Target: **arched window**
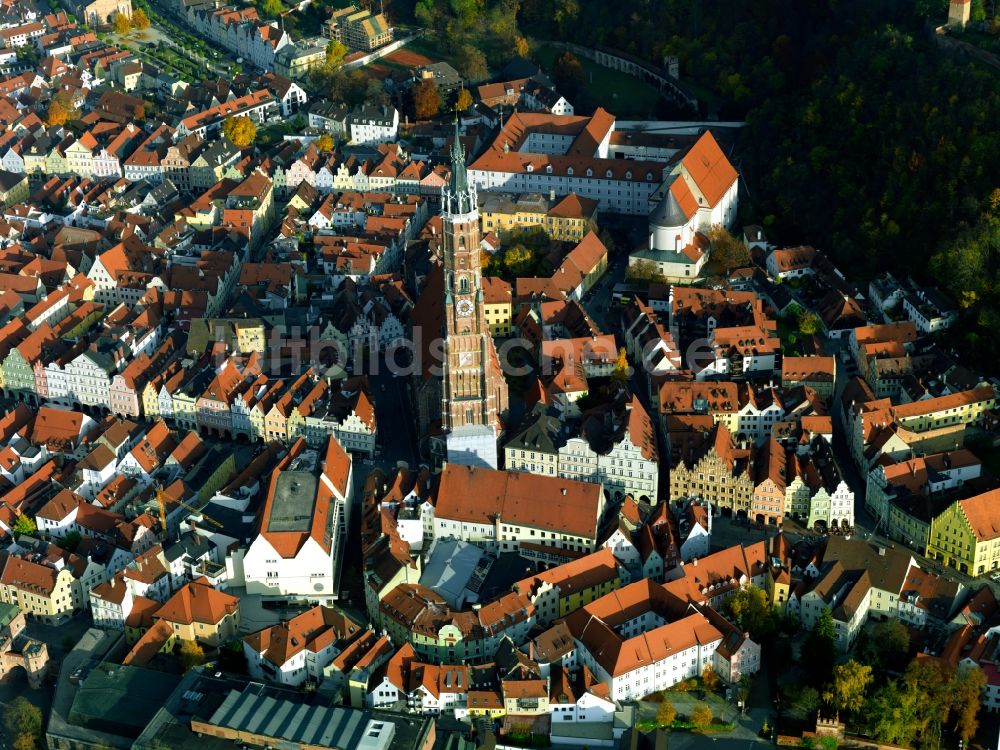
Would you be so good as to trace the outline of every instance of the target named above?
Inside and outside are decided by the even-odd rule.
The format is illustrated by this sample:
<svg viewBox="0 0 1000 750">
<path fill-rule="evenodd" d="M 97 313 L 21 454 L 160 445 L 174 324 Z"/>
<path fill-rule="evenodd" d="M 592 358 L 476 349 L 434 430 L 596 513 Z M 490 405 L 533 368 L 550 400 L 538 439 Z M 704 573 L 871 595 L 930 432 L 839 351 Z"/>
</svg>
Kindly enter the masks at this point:
<svg viewBox="0 0 1000 750">
<path fill-rule="evenodd" d="M 459 280 L 459 292 L 463 294 L 468 294 L 470 291 L 470 289 L 468 277 L 462 276 Z"/>
</svg>

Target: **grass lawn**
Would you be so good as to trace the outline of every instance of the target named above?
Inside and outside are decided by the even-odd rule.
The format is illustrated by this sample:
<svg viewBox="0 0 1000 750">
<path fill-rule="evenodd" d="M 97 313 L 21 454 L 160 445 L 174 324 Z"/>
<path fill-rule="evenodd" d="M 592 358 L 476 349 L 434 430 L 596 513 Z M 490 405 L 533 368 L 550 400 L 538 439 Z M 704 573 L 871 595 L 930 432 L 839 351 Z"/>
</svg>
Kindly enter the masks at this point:
<svg viewBox="0 0 1000 750">
<path fill-rule="evenodd" d="M 648 118 L 654 116 L 657 102 L 660 97 L 659 92 L 627 74 L 604 67 L 586 58 L 581 57 L 580 62 L 587 77 L 587 89 L 597 104 L 621 118 Z M 545 44 L 534 51 L 533 57 L 545 71 L 551 73 L 556 59 L 562 51 Z"/>
</svg>

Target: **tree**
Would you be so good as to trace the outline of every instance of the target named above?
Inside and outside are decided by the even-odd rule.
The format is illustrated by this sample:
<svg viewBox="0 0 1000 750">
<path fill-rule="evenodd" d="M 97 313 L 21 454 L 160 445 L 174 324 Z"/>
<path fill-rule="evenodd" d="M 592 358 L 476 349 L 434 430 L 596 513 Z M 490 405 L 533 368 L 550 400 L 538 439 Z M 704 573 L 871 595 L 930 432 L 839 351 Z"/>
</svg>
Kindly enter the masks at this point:
<svg viewBox="0 0 1000 750">
<path fill-rule="evenodd" d="M 611 374 L 612 380 L 622 384 L 627 383 L 630 373 L 630 368 L 625 347 L 621 347 L 618 352 L 613 370 Z"/>
<path fill-rule="evenodd" d="M 384 87 L 383 81 L 373 78 L 367 82 L 364 93 L 364 101 L 373 106 L 385 106 L 390 104 L 390 98 Z"/>
<path fill-rule="evenodd" d="M 482 51 L 476 47 L 469 44 L 461 45 L 456 60 L 456 66 L 460 73 L 467 79 L 474 82 L 486 79 L 489 75 L 486 58 Z"/>
<path fill-rule="evenodd" d="M 483 0 L 450 0 L 449 4 L 453 13 L 465 27 L 471 27 L 477 24 L 483 10 Z"/>
<path fill-rule="evenodd" d="M 473 105 L 473 98 L 468 89 L 462 87 L 459 91 L 456 99 L 455 106 L 456 110 L 460 111 L 466 111 Z"/>
<path fill-rule="evenodd" d="M 6 705 L 3 714 L 3 723 L 9 735 L 15 736 L 13 747 L 17 750 L 33 750 L 37 748 L 41 736 L 43 720 L 41 710 L 23 697 L 18 697 Z"/>
<path fill-rule="evenodd" d="M 535 256 L 532 249 L 522 244 L 515 244 L 507 248 L 503 255 L 503 268 L 512 276 L 522 276 L 528 274 L 533 268 L 535 264 Z"/>
<path fill-rule="evenodd" d="M 331 67 L 340 66 L 349 49 L 342 43 L 336 40 L 331 40 L 327 46 L 326 53 L 326 64 Z"/>
<path fill-rule="evenodd" d="M 112 27 L 115 34 L 122 35 L 127 34 L 131 27 L 130 19 L 124 13 L 116 13 L 112 23 Z"/>
<path fill-rule="evenodd" d="M 676 719 L 677 713 L 676 708 L 665 695 L 657 711 L 656 718 L 657 724 L 661 727 L 670 727 Z"/>
<path fill-rule="evenodd" d="M 529 52 L 529 45 L 526 39 L 522 36 L 518 36 L 515 41 L 514 46 L 514 50 L 517 56 L 526 57 Z"/>
<path fill-rule="evenodd" d="M 56 99 L 52 99 L 49 104 L 46 115 L 46 121 L 49 126 L 57 126 L 64 125 L 70 118 L 70 111 L 61 103 Z"/>
<path fill-rule="evenodd" d="M 697 703 L 693 710 L 691 718 L 692 724 L 698 729 L 704 729 L 712 723 L 714 717 L 711 709 L 705 703 Z"/>
<path fill-rule="evenodd" d="M 258 9 L 261 15 L 266 18 L 278 18 L 286 9 L 281 0 L 261 0 Z"/>
<path fill-rule="evenodd" d="M 150 21 L 147 15 L 142 8 L 136 8 L 133 13 L 131 20 L 132 27 L 138 30 L 144 30 L 150 27 Z"/>
<path fill-rule="evenodd" d="M 30 516 L 21 514 L 14 522 L 12 529 L 15 534 L 34 535 L 37 531 L 37 526 L 35 521 Z"/>
<path fill-rule="evenodd" d="M 824 700 L 833 706 L 839 711 L 860 712 L 865 702 L 866 692 L 873 681 L 872 668 L 852 659 L 844 664 L 835 666 L 833 670 L 833 681 L 824 693 Z"/>
<path fill-rule="evenodd" d="M 951 687 L 937 661 L 913 659 L 899 680 L 893 681 L 876 690 L 867 704 L 867 721 L 870 732 L 880 740 L 895 744 L 910 745 L 917 736 L 936 736 L 947 719 L 953 703 Z"/>
<path fill-rule="evenodd" d="M 951 709 L 956 714 L 955 729 L 964 743 L 968 744 L 969 740 L 974 737 L 978 728 L 978 715 L 981 695 L 986 683 L 986 679 L 981 669 L 977 666 L 963 666 L 955 673 L 948 686 L 948 693 L 951 698 Z"/>
<path fill-rule="evenodd" d="M 754 640 L 761 641 L 770 638 L 776 630 L 776 622 L 773 609 L 764 590 L 758 587 L 750 585 L 742 588 L 727 601 L 726 606 L 731 619 L 742 629 L 749 632 Z"/>
<path fill-rule="evenodd" d="M 815 686 L 822 686 L 830 681 L 836 653 L 836 630 L 830 610 L 825 607 L 818 618 L 814 627 L 807 637 L 803 645 L 804 653 L 809 653 L 813 667 L 810 671 L 810 676 Z"/>
<path fill-rule="evenodd" d="M 561 54 L 556 60 L 554 66 L 554 79 L 559 91 L 565 95 L 571 96 L 582 89 L 586 80 L 585 74 L 580 60 L 573 54 L 567 51 Z"/>
<path fill-rule="evenodd" d="M 429 28 L 433 28 L 437 25 L 438 13 L 434 0 L 418 0 L 414 8 L 414 17 L 423 26 Z"/>
<path fill-rule="evenodd" d="M 715 262 L 721 266 L 727 275 L 734 269 L 749 265 L 751 261 L 749 249 L 721 225 L 714 225 L 708 231 L 708 238 L 711 244 L 711 256 Z"/>
<path fill-rule="evenodd" d="M 666 277 L 659 271 L 655 262 L 643 259 L 629 265 L 626 274 L 626 280 L 634 284 L 641 286 L 646 286 L 652 283 L 666 284 Z"/>
<path fill-rule="evenodd" d="M 565 33 L 572 23 L 576 21 L 580 11 L 580 6 L 578 0 L 556 0 L 553 4 L 553 11 L 552 16 L 561 33 Z"/>
<path fill-rule="evenodd" d="M 204 652 L 202 647 L 197 641 L 191 640 L 182 640 L 178 649 L 178 656 L 185 671 L 189 670 L 196 666 L 200 665 L 204 660 Z"/>
<path fill-rule="evenodd" d="M 82 536 L 80 532 L 74 530 L 67 533 L 63 538 L 61 545 L 65 550 L 72 552 L 76 550 L 82 540 Z"/>
<path fill-rule="evenodd" d="M 785 699 L 793 710 L 803 715 L 807 720 L 812 718 L 820 707 L 822 703 L 822 698 L 816 688 L 808 685 L 790 686 L 795 688 L 792 690 L 786 690 Z"/>
<path fill-rule="evenodd" d="M 34 69 L 37 65 L 39 61 L 39 53 L 37 48 L 33 45 L 23 45 L 15 48 L 16 55 L 18 62 L 23 63 Z"/>
<path fill-rule="evenodd" d="M 318 137 L 315 142 L 316 149 L 322 153 L 328 153 L 332 151 L 335 146 L 333 136 L 329 134 L 325 134 Z"/>
<path fill-rule="evenodd" d="M 869 731 L 878 739 L 884 742 L 895 744 L 910 745 L 921 724 L 921 718 L 919 714 L 918 697 L 915 693 L 901 688 L 897 681 L 891 681 L 876 691 L 869 702 Z"/>
<path fill-rule="evenodd" d="M 413 90 L 413 99 L 414 115 L 417 120 L 423 120 L 430 119 L 437 115 L 440 109 L 441 103 L 440 96 L 436 85 L 432 79 L 423 79 L 416 84 Z"/>
<path fill-rule="evenodd" d="M 817 315 L 808 311 L 799 318 L 799 331 L 805 335 L 812 335 L 817 334 L 820 330 L 820 321 Z"/>
<path fill-rule="evenodd" d="M 702 673 L 702 682 L 706 691 L 712 692 L 716 692 L 719 688 L 721 681 L 718 675 L 710 665 L 706 665 Z"/>
<path fill-rule="evenodd" d="M 855 646 L 855 652 L 859 661 L 872 667 L 877 670 L 886 668 L 901 672 L 906 666 L 906 659 L 910 646 L 910 636 L 907 627 L 895 618 L 868 625 L 861 633 Z"/>
<path fill-rule="evenodd" d="M 228 118 L 223 124 L 222 129 L 223 134 L 237 147 L 241 149 L 247 147 L 252 144 L 256 136 L 256 124 L 247 116 L 237 116 Z"/>
</svg>

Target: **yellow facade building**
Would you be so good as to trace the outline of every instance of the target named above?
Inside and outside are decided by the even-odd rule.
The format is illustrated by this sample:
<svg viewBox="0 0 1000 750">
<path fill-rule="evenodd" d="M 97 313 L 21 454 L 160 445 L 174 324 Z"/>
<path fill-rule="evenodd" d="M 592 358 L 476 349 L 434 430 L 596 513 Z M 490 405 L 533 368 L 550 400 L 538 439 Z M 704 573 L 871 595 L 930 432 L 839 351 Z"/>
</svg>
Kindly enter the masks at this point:
<svg viewBox="0 0 1000 750">
<path fill-rule="evenodd" d="M 55 568 L 11 555 L 7 559 L 0 574 L 0 601 L 18 606 L 23 612 L 47 624 L 59 624 L 71 617 L 78 603 L 73 574 L 66 568 L 57 571 Z"/>
<path fill-rule="evenodd" d="M 955 502 L 931 521 L 927 552 L 928 557 L 970 575 L 977 576 L 996 571 L 1000 566 L 1000 490 L 993 490 L 983 494 Z"/>
<path fill-rule="evenodd" d="M 176 638 L 189 641 L 195 640 L 213 646 L 230 641 L 238 636 L 240 620 L 239 598 L 215 589 L 202 578 L 187 584 L 176 592 L 155 614 L 156 618 L 169 624 Z"/>
<path fill-rule="evenodd" d="M 557 200 L 552 196 L 548 199 L 538 193 L 522 194 L 513 200 L 500 196 L 487 197 L 481 208 L 482 233 L 495 232 L 528 231 L 541 228 L 553 240 L 572 242 L 580 242 L 589 231 L 596 230 L 598 202 L 572 193 Z"/>
<path fill-rule="evenodd" d="M 29 181 L 27 175 L 0 170 L 0 202 L 6 206 L 11 206 L 28 200 L 30 196 Z"/>
<path fill-rule="evenodd" d="M 511 335 L 512 329 L 512 285 L 500 278 L 484 276 L 482 280 L 484 299 L 484 313 L 491 335 L 495 337 L 506 337 Z"/>
</svg>

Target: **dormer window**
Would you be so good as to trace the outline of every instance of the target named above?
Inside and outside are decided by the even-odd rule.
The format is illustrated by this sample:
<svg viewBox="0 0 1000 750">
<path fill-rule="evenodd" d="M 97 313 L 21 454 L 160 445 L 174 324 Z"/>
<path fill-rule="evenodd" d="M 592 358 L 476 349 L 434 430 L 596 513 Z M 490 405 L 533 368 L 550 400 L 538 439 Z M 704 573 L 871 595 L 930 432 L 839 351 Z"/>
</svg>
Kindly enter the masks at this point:
<svg viewBox="0 0 1000 750">
<path fill-rule="evenodd" d="M 552 172 L 552 166 L 550 165 L 546 165 L 546 172 L 547 174 L 551 174 Z"/>
<path fill-rule="evenodd" d="M 606 176 L 607 178 L 611 178 L 612 176 L 612 170 L 608 169 L 606 172 Z"/>
<path fill-rule="evenodd" d="M 627 171 L 625 175 L 626 179 L 632 179 L 632 175 L 631 171 Z"/>
<path fill-rule="evenodd" d="M 526 170 L 529 173 L 534 171 L 534 169 L 533 165 L 529 164 L 528 163 Z"/>
<path fill-rule="evenodd" d="M 574 171 L 572 167 L 568 167 L 567 170 L 567 175 L 568 175 L 572 176 L 574 173 Z"/>
<path fill-rule="evenodd" d="M 593 176 L 593 170 L 590 168 L 589 167 L 586 171 L 586 176 L 590 177 Z"/>
</svg>

